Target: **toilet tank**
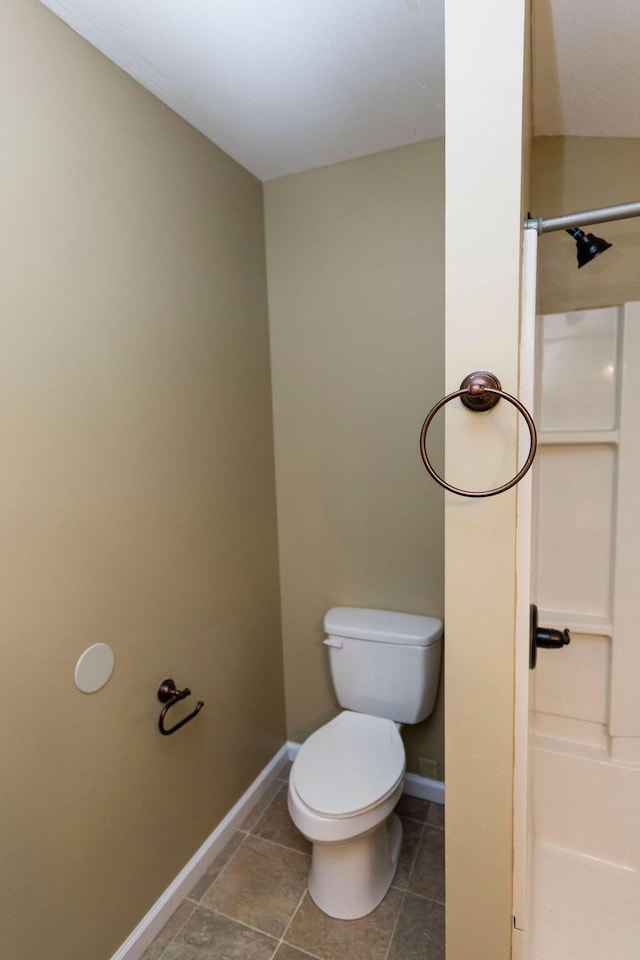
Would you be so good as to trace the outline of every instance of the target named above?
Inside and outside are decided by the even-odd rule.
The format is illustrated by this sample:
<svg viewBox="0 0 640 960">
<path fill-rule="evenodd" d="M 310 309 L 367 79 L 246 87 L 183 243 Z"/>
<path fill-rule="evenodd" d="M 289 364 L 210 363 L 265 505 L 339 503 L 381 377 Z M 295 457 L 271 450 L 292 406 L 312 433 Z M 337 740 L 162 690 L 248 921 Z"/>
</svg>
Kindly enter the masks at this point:
<svg viewBox="0 0 640 960">
<path fill-rule="evenodd" d="M 327 636 L 324 642 L 329 650 L 330 666 L 334 687 L 339 703 L 343 708 L 414 725 L 430 715 L 434 707 L 439 681 L 443 626 L 442 621 L 437 618 L 363 608 L 335 607 L 325 615 L 324 625 Z"/>
</svg>

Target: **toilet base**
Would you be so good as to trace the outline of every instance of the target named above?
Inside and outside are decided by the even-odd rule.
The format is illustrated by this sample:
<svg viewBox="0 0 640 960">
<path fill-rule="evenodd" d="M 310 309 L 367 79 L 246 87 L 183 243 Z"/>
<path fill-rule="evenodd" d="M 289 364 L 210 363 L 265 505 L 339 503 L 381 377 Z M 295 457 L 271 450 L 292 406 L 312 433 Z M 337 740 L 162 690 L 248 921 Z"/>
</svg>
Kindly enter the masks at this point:
<svg viewBox="0 0 640 960">
<path fill-rule="evenodd" d="M 346 920 L 360 918 L 372 912 L 380 903 L 389 889 L 397 867 L 402 837 L 402 826 L 397 816 L 392 813 L 385 821 L 368 834 L 342 843 L 314 843 L 308 885 L 310 897 L 322 911 L 333 918 Z"/>
</svg>

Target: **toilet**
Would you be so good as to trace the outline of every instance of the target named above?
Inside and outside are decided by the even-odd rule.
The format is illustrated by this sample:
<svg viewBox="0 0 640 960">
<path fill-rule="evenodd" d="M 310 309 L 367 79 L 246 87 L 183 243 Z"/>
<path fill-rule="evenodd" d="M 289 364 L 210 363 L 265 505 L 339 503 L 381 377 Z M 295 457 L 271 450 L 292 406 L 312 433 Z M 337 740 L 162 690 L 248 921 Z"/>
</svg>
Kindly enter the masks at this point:
<svg viewBox="0 0 640 960">
<path fill-rule="evenodd" d="M 363 608 L 335 607 L 326 614 L 324 621 L 332 681 L 342 712 L 310 736 L 302 745 L 291 768 L 287 806 L 294 823 L 313 845 L 308 887 L 311 898 L 323 912 L 337 919 L 355 919 L 369 914 L 382 901 L 395 875 L 402 838 L 402 825 L 393 810 L 402 792 L 405 769 L 404 746 L 399 732 L 402 725 L 418 723 L 431 714 L 438 688 L 443 626 L 437 618 Z"/>
</svg>

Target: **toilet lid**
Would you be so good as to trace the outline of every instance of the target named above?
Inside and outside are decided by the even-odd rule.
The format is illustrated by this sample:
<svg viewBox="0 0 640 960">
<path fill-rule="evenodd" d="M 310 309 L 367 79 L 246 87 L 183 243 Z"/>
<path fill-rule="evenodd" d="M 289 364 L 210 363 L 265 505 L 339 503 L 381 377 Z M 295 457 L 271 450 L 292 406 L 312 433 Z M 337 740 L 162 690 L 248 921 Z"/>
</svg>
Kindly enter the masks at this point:
<svg viewBox="0 0 640 960">
<path fill-rule="evenodd" d="M 376 805 L 393 791 L 405 770 L 405 751 L 396 724 L 391 720 L 345 711 L 309 737 L 302 746 L 295 760 L 291 774 L 298 794 L 305 804 L 320 815 L 343 818 L 358 814 Z"/>
</svg>

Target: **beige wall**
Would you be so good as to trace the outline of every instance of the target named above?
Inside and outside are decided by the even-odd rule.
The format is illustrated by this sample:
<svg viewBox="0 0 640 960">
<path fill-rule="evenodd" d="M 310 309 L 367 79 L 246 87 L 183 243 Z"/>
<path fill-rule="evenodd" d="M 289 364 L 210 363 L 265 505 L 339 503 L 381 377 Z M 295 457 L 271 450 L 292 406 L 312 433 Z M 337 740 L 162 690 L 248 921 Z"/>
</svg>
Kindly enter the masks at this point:
<svg viewBox="0 0 640 960">
<path fill-rule="evenodd" d="M 443 609 L 443 502 L 441 490 L 427 477 L 419 456 L 418 437 L 425 412 L 443 393 L 443 216 L 444 210 L 443 141 L 432 141 L 266 183 L 265 193 L 277 476 L 278 513 L 288 730 L 291 738 L 301 740 L 336 712 L 322 640 L 322 615 L 333 605 L 368 606 L 442 616 Z M 442 776 L 442 703 L 431 718 L 407 734 L 408 765 L 415 768 L 417 756 L 436 760 Z M 442 442 L 442 421 L 434 424 L 431 448 L 437 461 Z"/>
<path fill-rule="evenodd" d="M 532 215 L 547 217 L 626 202 L 640 200 L 640 139 L 557 137 L 539 137 L 534 140 L 533 162 Z M 565 232 L 543 235 L 539 241 L 538 308 L 542 314 L 640 300 L 640 275 L 637 252 L 640 245 L 640 218 L 591 226 L 590 231 L 614 244 L 613 248 L 579 270 L 576 263 L 575 244 Z"/>
<path fill-rule="evenodd" d="M 2 812 L 0 820 L 2 950 L 7 957 L 108 959 L 284 740 L 284 731 L 261 185 L 32 0 L 5 0 L 0 10 L 2 169 L 0 412 L 0 607 L 2 611 Z M 169 675 L 207 703 L 199 718 L 170 738 L 159 736 L 156 688 Z M 112 644 L 117 662 L 109 685 L 92 696 L 74 687 L 74 666 L 82 650 L 98 640 Z"/>
</svg>

